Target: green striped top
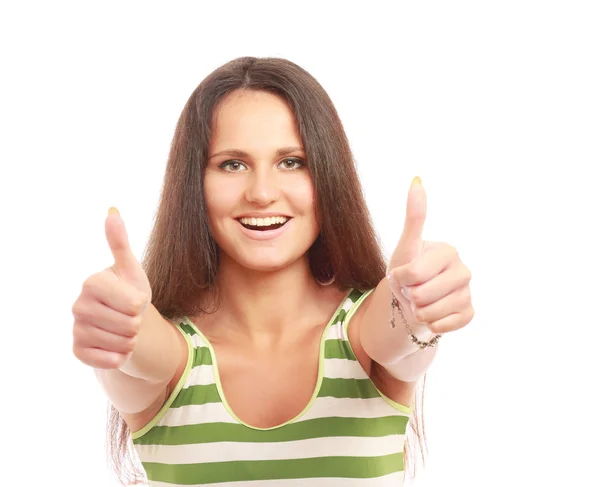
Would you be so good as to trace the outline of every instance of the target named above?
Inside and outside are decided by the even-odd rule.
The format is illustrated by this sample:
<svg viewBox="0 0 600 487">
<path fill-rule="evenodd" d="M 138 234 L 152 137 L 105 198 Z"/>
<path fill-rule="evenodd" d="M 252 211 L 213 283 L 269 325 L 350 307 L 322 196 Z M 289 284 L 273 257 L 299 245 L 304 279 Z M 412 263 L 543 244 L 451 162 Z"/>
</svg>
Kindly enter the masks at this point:
<svg viewBox="0 0 600 487">
<path fill-rule="evenodd" d="M 323 331 L 321 343 L 318 380 L 311 401 L 297 417 L 281 425 L 270 428 L 251 427 L 237 418 L 227 403 L 220 383 L 213 347 L 187 316 L 177 326 L 187 340 L 190 353 L 185 371 L 173 392 L 152 421 L 142 429 L 132 433 L 133 443 L 152 487 L 194 486 L 244 487 L 273 486 L 292 487 L 349 486 L 364 487 L 401 486 L 404 478 L 403 454 L 407 424 L 412 410 L 393 401 L 378 391 L 357 360 L 348 340 L 348 321 L 370 291 L 350 290 Z"/>
</svg>

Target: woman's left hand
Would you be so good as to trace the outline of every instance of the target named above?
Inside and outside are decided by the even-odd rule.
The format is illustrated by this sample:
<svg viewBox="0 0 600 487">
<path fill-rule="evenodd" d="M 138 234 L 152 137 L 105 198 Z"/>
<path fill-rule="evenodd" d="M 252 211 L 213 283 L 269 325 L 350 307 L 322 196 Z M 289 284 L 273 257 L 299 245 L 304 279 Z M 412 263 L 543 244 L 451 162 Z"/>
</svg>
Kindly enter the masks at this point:
<svg viewBox="0 0 600 487">
<path fill-rule="evenodd" d="M 434 333 L 445 333 L 462 328 L 472 320 L 474 315 L 470 290 L 471 272 L 461 260 L 456 249 L 447 243 L 433 242 L 423 242 L 421 237 L 426 215 L 426 193 L 419 179 L 415 178 L 409 191 L 404 229 L 398 245 L 393 254 L 388 267 L 388 278 L 391 289 L 398 299 L 403 295 L 410 303 L 414 320 L 425 324 Z"/>
</svg>

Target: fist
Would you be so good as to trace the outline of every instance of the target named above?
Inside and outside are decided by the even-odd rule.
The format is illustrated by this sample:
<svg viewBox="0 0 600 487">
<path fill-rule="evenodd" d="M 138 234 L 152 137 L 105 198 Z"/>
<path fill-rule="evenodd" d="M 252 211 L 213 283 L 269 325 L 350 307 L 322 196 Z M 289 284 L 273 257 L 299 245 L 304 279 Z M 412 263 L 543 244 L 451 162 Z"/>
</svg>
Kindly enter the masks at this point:
<svg viewBox="0 0 600 487">
<path fill-rule="evenodd" d="M 82 290 L 71 309 L 74 317 L 73 334 L 73 353 L 82 362 L 95 368 L 104 369 L 120 368 L 129 358 L 135 349 L 137 336 L 142 324 L 142 315 L 151 301 L 152 295 L 147 275 L 131 250 L 124 223 L 116 209 L 111 208 L 105 222 L 105 234 L 114 259 L 114 265 L 89 277 L 83 284 Z"/>
<path fill-rule="evenodd" d="M 455 248 L 446 243 L 425 242 L 421 239 L 426 216 L 427 206 L 426 194 L 419 178 L 415 178 L 409 190 L 404 227 L 400 240 L 392 256 L 388 269 L 388 279 L 392 291 L 404 304 L 408 303 L 412 312 L 411 320 L 426 324 L 430 331 L 437 334 L 446 333 L 466 326 L 472 319 L 474 315 L 469 284 L 471 279 L 471 272 L 461 260 Z"/>
</svg>

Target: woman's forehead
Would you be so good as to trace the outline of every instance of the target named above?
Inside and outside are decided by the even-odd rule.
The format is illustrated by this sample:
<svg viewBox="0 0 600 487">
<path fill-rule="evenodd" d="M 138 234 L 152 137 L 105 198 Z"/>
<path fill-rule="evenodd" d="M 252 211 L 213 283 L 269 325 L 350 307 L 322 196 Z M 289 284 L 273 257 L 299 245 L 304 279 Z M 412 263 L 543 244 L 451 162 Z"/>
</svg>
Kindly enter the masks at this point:
<svg viewBox="0 0 600 487">
<path fill-rule="evenodd" d="M 275 151 L 282 148 L 303 146 L 292 110 L 284 100 L 277 96 L 266 92 L 245 91 L 233 93 L 223 100 L 215 110 L 211 143 L 211 153 L 229 150 L 240 150 L 246 152 L 270 150 Z"/>
</svg>

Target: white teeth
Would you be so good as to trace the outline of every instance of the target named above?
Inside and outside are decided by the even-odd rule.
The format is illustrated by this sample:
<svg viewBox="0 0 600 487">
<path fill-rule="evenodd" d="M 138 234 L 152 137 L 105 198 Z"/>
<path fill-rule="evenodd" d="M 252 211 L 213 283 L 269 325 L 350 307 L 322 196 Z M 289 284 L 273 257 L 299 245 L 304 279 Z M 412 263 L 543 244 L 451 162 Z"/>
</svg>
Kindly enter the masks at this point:
<svg viewBox="0 0 600 487">
<path fill-rule="evenodd" d="M 259 218 L 253 217 L 244 217 L 239 219 L 240 222 L 247 225 L 256 226 L 268 226 L 276 224 L 282 224 L 288 221 L 289 219 L 288 217 L 280 216 L 276 216 L 274 217 Z"/>
</svg>

